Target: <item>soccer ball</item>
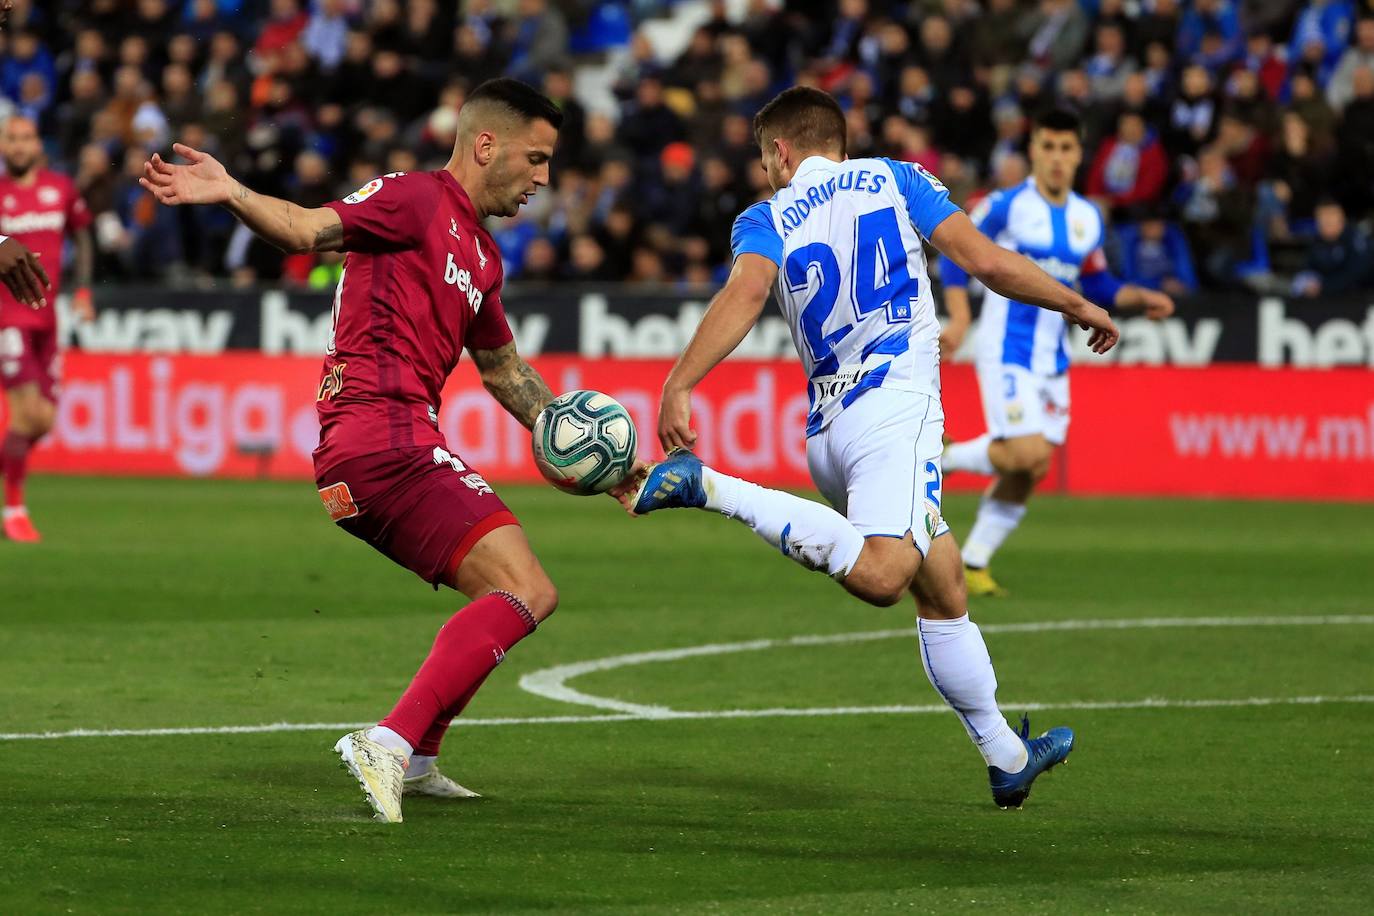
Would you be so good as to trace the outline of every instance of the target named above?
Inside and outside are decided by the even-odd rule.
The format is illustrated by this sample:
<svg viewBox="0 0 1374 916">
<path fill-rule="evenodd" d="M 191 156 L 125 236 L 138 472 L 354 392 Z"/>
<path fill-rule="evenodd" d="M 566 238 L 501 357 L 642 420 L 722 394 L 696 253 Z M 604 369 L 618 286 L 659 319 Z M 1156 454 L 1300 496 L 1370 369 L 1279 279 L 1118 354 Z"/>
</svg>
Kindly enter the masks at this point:
<svg viewBox="0 0 1374 916">
<path fill-rule="evenodd" d="M 540 412 L 534 424 L 532 446 L 535 463 L 545 478 L 556 487 L 569 493 L 583 495 L 602 493 L 621 482 L 630 471 L 637 455 L 637 438 L 634 423 L 624 407 L 609 395 L 589 390 L 576 390 L 560 395 Z"/>
</svg>

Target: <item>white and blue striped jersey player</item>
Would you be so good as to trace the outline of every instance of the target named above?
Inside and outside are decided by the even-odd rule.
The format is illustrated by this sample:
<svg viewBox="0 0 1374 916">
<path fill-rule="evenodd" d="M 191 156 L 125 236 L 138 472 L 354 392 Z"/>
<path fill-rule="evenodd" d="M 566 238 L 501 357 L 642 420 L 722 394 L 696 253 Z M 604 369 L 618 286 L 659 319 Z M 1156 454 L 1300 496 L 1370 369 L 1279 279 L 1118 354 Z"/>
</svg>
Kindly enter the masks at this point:
<svg viewBox="0 0 1374 916">
<path fill-rule="evenodd" d="M 1067 324 L 1062 315 L 1011 299 L 989 290 L 984 294 L 975 342 L 976 366 L 988 429 L 994 439 L 1040 434 L 1053 444 L 1063 444 L 1069 420 Z M 1045 199 L 1032 178 L 1015 187 L 992 193 L 969 214 L 977 228 L 1003 247 L 1022 254 L 1065 285 L 1079 287 L 1085 297 L 1110 310 L 1122 283 L 1108 272 L 1102 248 L 1106 225 L 1096 205 L 1072 191 L 1062 206 Z M 946 287 L 967 287 L 969 275 L 948 258 L 941 258 L 941 277 Z"/>
<path fill-rule="evenodd" d="M 877 158 L 838 161 L 812 155 L 799 164 L 788 186 L 739 215 L 731 232 L 734 257 L 747 253 L 765 256 L 780 267 L 774 293 L 788 323 L 808 378 L 807 452 L 811 473 L 822 494 L 865 536 L 904 537 L 909 531 L 924 556 L 932 538 L 947 531 L 940 514 L 943 413 L 939 398 L 939 326 L 922 241 L 958 209 L 939 180 L 920 166 Z"/>
</svg>

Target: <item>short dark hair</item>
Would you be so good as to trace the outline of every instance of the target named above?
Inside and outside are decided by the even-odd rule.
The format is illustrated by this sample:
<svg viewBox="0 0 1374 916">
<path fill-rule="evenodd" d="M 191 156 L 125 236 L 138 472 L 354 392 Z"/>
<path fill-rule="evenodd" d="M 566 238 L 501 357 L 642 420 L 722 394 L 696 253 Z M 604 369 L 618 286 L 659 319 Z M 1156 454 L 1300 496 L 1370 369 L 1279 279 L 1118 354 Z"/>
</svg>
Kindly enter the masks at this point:
<svg viewBox="0 0 1374 916">
<path fill-rule="evenodd" d="M 754 118 L 753 129 L 756 141 L 762 147 L 780 136 L 804 151 L 837 150 L 843 156 L 847 151 L 845 114 L 833 97 L 823 91 L 809 87 L 797 86 L 784 91 L 765 105 Z"/>
<path fill-rule="evenodd" d="M 1081 118 L 1073 112 L 1062 108 L 1048 109 L 1036 117 L 1034 123 L 1032 132 L 1042 129 L 1059 132 L 1072 132 L 1081 142 L 1083 138 L 1083 127 Z"/>
<path fill-rule="evenodd" d="M 482 82 L 468 94 L 464 104 L 478 102 L 491 104 L 505 109 L 525 121 L 544 120 L 556 129 L 562 128 L 563 113 L 549 98 L 530 85 L 512 78 L 497 78 Z"/>
</svg>

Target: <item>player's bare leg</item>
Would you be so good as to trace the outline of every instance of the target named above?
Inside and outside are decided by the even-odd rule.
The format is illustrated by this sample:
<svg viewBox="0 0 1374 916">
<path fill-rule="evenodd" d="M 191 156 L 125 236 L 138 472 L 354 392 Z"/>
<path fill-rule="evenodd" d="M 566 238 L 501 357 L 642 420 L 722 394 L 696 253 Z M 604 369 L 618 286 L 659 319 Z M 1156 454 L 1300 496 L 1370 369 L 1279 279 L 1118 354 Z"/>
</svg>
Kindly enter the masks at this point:
<svg viewBox="0 0 1374 916">
<path fill-rule="evenodd" d="M 388 756 L 378 766 L 378 792 L 350 765 L 381 820 L 400 822 L 400 798 L 403 793 L 473 798 L 476 794 L 440 774 L 435 765 L 443 737 L 454 717 L 461 713 L 505 654 L 557 608 L 558 593 L 540 564 L 520 527 L 508 524 L 483 536 L 461 561 L 450 584 L 473 600 L 442 626 L 430 652 L 396 706 L 376 727 L 344 737 L 340 742 L 369 751 L 372 744 L 385 750 Z M 337 747 L 347 766 L 350 747 Z M 407 772 L 413 763 L 417 772 Z"/>
<path fill-rule="evenodd" d="M 907 592 L 922 563 L 921 555 L 914 545 L 910 532 L 903 538 L 871 536 L 864 539 L 863 549 L 850 572 L 840 581 L 844 588 L 857 597 L 875 606 L 888 607 L 899 603 Z"/>
<path fill-rule="evenodd" d="M 6 392 L 9 418 L 9 424 L 0 447 L 0 466 L 4 479 L 3 531 L 6 537 L 18 542 L 38 542 L 40 538 L 29 517 L 25 503 L 24 490 L 29 453 L 34 445 L 52 429 L 56 414 L 56 405 L 44 396 L 39 385 L 33 381 L 10 389 Z"/>
<path fill-rule="evenodd" d="M 1029 739 L 1029 722 L 1023 719 L 1021 734 L 1012 729 L 996 703 L 997 680 L 981 631 L 969 618 L 960 550 L 952 534 L 936 536 L 910 587 L 918 606 L 918 630 L 922 662 L 931 683 L 958 715 L 973 743 L 987 763 L 994 801 L 1001 807 L 1020 807 L 1036 777 L 1064 760 L 1073 748 L 1073 733 L 1064 727 L 1056 728 L 1035 739 Z"/>
<path fill-rule="evenodd" d="M 996 473 L 996 478 L 983 497 L 975 523 L 964 545 L 963 554 L 968 591 L 975 596 L 1001 596 L 1007 593 L 992 577 L 988 567 L 994 554 L 1020 523 L 1025 514 L 1027 502 L 1035 487 L 1047 474 L 1056 447 L 1040 434 L 994 439 L 986 435 L 967 443 L 952 443 L 945 451 L 946 470 L 967 470 Z M 985 465 L 979 463 L 979 449 L 984 451 Z"/>
</svg>

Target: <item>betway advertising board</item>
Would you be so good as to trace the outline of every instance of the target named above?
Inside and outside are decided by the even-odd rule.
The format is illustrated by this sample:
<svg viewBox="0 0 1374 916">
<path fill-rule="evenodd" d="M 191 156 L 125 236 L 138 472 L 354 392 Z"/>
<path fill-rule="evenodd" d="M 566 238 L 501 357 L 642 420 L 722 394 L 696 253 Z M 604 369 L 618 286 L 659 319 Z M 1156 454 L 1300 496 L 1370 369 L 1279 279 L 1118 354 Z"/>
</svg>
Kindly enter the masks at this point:
<svg viewBox="0 0 1374 916">
<path fill-rule="evenodd" d="M 1214 293 L 1180 302 L 1177 317 L 1161 322 L 1122 316 L 1122 343 L 1107 357 L 1090 359 L 1116 365 L 1204 366 L 1219 363 L 1251 363 L 1269 367 L 1320 368 L 1346 366 L 1374 367 L 1374 294 L 1313 300 Z M 64 344 L 93 353 L 213 354 L 242 349 L 271 354 L 317 355 L 324 351 L 333 303 L 329 294 L 271 290 L 170 290 L 163 288 L 99 288 L 96 295 L 99 314 L 92 324 L 75 323 L 65 300 L 58 303 Z M 682 350 L 706 310 L 709 294 L 654 294 L 621 287 L 579 289 L 562 286 L 543 288 L 512 285 L 503 296 L 520 351 L 527 355 L 574 354 L 587 358 L 673 358 Z M 771 306 L 735 356 L 740 359 L 796 359 L 789 328 Z M 1087 362 L 1086 335 L 1073 331 L 1077 355 Z M 972 358 L 972 333 L 954 362 Z"/>
<path fill-rule="evenodd" d="M 1228 365 L 1194 369 L 1086 365 L 1072 371 L 1072 430 L 1048 485 L 1073 493 L 1374 500 L 1374 375 L 1363 369 L 1309 370 Z M 314 407 L 321 361 L 311 357 L 243 352 L 207 355 L 69 353 L 57 426 L 35 453 L 34 470 L 81 473 L 312 479 L 310 456 L 319 436 Z M 769 485 L 810 488 L 804 431 L 807 401 L 799 364 L 780 360 L 736 359 L 716 370 L 695 394 L 694 415 L 702 457 L 722 470 Z M 470 365 L 463 364 L 446 387 L 438 422 L 451 450 L 494 482 L 539 480 L 530 457 L 529 435 L 488 396 Z M 658 394 L 671 360 L 632 360 L 549 355 L 532 360 L 556 391 L 594 387 L 623 402 L 637 422 L 645 458 L 658 456 L 654 428 Z M 944 399 L 950 434 L 964 438 L 984 428 L 973 369 L 954 364 L 944 370 Z M 979 487 L 986 481 L 957 473 L 946 478 L 950 489 Z"/>
</svg>

